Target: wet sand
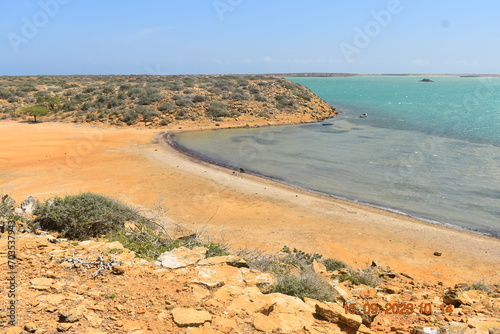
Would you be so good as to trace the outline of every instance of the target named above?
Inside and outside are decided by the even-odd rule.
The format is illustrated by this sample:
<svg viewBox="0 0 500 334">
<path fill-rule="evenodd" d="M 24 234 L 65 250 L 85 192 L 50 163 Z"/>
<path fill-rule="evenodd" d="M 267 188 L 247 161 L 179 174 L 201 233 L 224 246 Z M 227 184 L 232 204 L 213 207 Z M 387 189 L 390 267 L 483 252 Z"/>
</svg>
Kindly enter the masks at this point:
<svg viewBox="0 0 500 334">
<path fill-rule="evenodd" d="M 161 129 L 103 128 L 61 123 L 44 123 L 34 124 L 11 122 L 0 122 L 0 193 L 9 193 L 19 202 L 31 194 L 40 199 L 87 191 L 105 194 L 137 207 L 152 208 L 161 201 L 168 217 L 174 221 L 206 228 L 218 238 L 223 239 L 234 247 L 246 247 L 264 250 L 278 250 L 286 245 L 340 259 L 352 265 L 362 267 L 374 260 L 386 261 L 397 272 L 403 272 L 418 279 L 448 283 L 473 282 L 482 279 L 495 282 L 500 281 L 500 240 L 429 224 L 404 216 L 304 191 L 272 181 L 207 164 L 180 153 L 158 138 Z M 433 255 L 434 251 L 441 252 L 442 256 Z"/>
</svg>

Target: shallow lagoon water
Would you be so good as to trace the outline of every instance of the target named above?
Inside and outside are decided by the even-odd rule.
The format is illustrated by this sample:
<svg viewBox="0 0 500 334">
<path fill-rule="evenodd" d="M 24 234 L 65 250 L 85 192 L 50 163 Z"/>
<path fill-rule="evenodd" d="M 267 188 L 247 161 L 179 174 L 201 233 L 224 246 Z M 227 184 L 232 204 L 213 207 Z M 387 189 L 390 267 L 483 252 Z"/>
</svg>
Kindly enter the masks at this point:
<svg viewBox="0 0 500 334">
<path fill-rule="evenodd" d="M 499 105 L 500 97 L 500 80 L 472 78 L 433 78 L 434 83 L 421 83 L 417 77 L 355 77 L 351 78 L 294 78 L 293 80 L 309 87 L 321 97 L 343 112 L 331 121 L 334 125 L 324 127 L 319 123 L 261 128 L 190 132 L 176 135 L 174 139 L 178 145 L 207 160 L 235 168 L 241 168 L 307 189 L 408 214 L 425 220 L 494 235 L 500 236 L 500 113 Z M 401 105 L 398 96 L 409 91 L 404 99 Z M 358 117 L 363 112 L 369 113 L 367 118 Z M 477 103 L 479 98 L 486 101 L 482 104 Z M 439 97 L 434 102 L 429 96 Z"/>
</svg>

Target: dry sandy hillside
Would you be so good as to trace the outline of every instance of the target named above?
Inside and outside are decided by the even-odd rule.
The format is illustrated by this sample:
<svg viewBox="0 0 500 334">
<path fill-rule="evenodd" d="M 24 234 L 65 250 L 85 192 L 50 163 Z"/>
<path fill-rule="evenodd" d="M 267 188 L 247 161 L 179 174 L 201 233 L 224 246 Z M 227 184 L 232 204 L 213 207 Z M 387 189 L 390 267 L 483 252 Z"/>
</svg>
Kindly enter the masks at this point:
<svg viewBox="0 0 500 334">
<path fill-rule="evenodd" d="M 188 126 L 199 125 L 228 127 L 228 123 L 237 122 L 241 125 L 250 124 L 276 124 L 317 121 L 333 116 L 336 111 L 306 87 L 284 79 L 255 75 L 233 75 L 149 76 L 47 76 L 25 77 L 0 77 L 0 111 L 4 119 L 24 119 L 36 116 L 40 119 L 79 123 L 106 124 L 125 126 L 140 124 L 144 126 Z"/>
</svg>

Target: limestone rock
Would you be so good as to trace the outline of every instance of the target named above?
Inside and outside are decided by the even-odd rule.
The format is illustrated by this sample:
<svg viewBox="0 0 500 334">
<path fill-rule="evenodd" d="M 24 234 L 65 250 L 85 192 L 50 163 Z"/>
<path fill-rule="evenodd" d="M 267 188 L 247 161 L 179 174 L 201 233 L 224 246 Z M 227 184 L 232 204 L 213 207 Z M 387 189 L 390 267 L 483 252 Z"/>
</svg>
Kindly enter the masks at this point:
<svg viewBox="0 0 500 334">
<path fill-rule="evenodd" d="M 354 314 L 346 313 L 343 307 L 338 304 L 334 303 L 320 303 L 316 305 L 316 313 L 317 313 L 329 321 L 335 323 L 341 323 L 353 329 L 357 329 L 361 326 L 362 322 L 361 316 Z"/>
<path fill-rule="evenodd" d="M 57 327 L 57 331 L 61 332 L 65 332 L 72 328 L 73 326 L 73 324 L 69 323 L 59 323 Z"/>
<path fill-rule="evenodd" d="M 360 285 L 358 288 L 354 289 L 351 290 L 352 295 L 357 296 L 364 299 L 368 299 L 376 297 L 377 293 L 377 290 L 374 288 L 363 285 Z"/>
<path fill-rule="evenodd" d="M 28 323 L 24 325 L 24 330 L 31 333 L 36 332 L 36 331 L 38 328 L 38 327 L 35 323 L 31 322 L 28 322 Z"/>
<path fill-rule="evenodd" d="M 314 310 L 315 310 L 315 307 L 317 303 L 321 303 L 318 300 L 306 297 L 303 298 L 304 302 Z"/>
<path fill-rule="evenodd" d="M 403 288 L 399 286 L 391 285 L 385 285 L 384 287 L 383 285 L 383 290 L 385 293 L 392 294 L 400 294 L 403 290 Z"/>
<path fill-rule="evenodd" d="M 54 279 L 42 277 L 38 278 L 35 278 L 30 281 L 31 285 L 32 288 L 36 290 L 46 290 L 44 291 L 50 290 L 54 282 Z"/>
<path fill-rule="evenodd" d="M 262 293 L 267 293 L 271 292 L 277 283 L 277 279 L 275 275 L 271 273 L 264 273 L 259 271 L 246 268 L 242 268 L 238 270 L 243 276 L 243 280 L 246 285 L 253 286 L 257 286 Z"/>
<path fill-rule="evenodd" d="M 369 328 L 362 324 L 358 329 L 356 333 L 357 334 L 374 334 L 374 332 Z"/>
<path fill-rule="evenodd" d="M 489 329 L 500 328 L 500 318 L 491 318 L 477 317 L 473 317 L 468 319 L 467 323 L 469 327 L 474 329 L 478 331 L 483 331 L 485 332 L 489 330 Z"/>
<path fill-rule="evenodd" d="M 33 196 L 29 196 L 28 198 L 24 200 L 21 204 L 21 209 L 28 215 L 33 215 L 33 213 L 37 206 L 37 201 Z"/>
<path fill-rule="evenodd" d="M 388 264 L 382 261 L 372 261 L 371 267 L 375 270 L 381 273 L 386 272 L 390 272 L 391 270 Z"/>
<path fill-rule="evenodd" d="M 200 266 L 208 266 L 222 264 L 226 264 L 230 266 L 241 268 L 243 267 L 248 268 L 248 264 L 242 259 L 238 256 L 234 255 L 228 255 L 226 256 L 221 256 L 213 257 L 201 260 L 195 265 Z"/>
<path fill-rule="evenodd" d="M 38 297 L 36 298 L 41 301 L 48 303 L 52 305 L 59 305 L 67 298 L 63 295 L 59 294 L 45 294 Z"/>
<path fill-rule="evenodd" d="M 238 313 L 258 313 L 269 314 L 273 307 L 275 302 L 268 295 L 264 295 L 260 293 L 256 293 L 252 294 L 247 294 L 241 295 L 235 298 L 230 304 L 227 309 Z"/>
<path fill-rule="evenodd" d="M 199 261 L 205 258 L 206 256 L 207 249 L 203 247 L 196 247 L 191 250 L 185 247 L 180 247 L 168 252 L 166 252 L 160 255 L 158 259 L 158 263 L 164 267 L 172 269 L 180 268 L 185 267 L 196 264 Z"/>
<path fill-rule="evenodd" d="M 439 333 L 439 329 L 436 327 L 421 326 L 417 326 L 413 328 L 410 333 L 413 334 L 437 334 Z"/>
<path fill-rule="evenodd" d="M 82 314 L 80 311 L 76 310 L 75 311 L 69 310 L 59 311 L 59 322 L 66 323 L 73 323 L 79 321 L 82 316 Z"/>
<path fill-rule="evenodd" d="M 278 293 L 273 293 L 267 295 L 272 301 L 274 305 L 273 308 L 273 312 L 292 313 L 296 314 L 300 312 L 310 313 L 311 314 L 315 312 L 315 309 L 303 301 L 299 298 Z"/>
<path fill-rule="evenodd" d="M 312 266 L 313 270 L 318 274 L 322 276 L 328 276 L 328 272 L 325 266 L 325 265 L 322 264 L 317 262 L 318 261 L 314 260 Z"/>
<path fill-rule="evenodd" d="M 192 282 L 204 285 L 209 288 L 214 288 L 222 286 L 230 281 L 242 281 L 242 277 L 237 268 L 224 265 L 220 266 L 209 266 L 197 267 L 195 271 L 195 277 Z"/>
<path fill-rule="evenodd" d="M 198 326 L 202 325 L 206 322 L 212 322 L 212 317 L 209 312 L 205 311 L 200 311 L 188 308 L 173 308 L 172 313 L 174 322 L 179 326 L 183 327 L 192 326 Z"/>
<path fill-rule="evenodd" d="M 456 333 L 471 334 L 475 332 L 467 327 L 469 326 L 465 323 L 457 322 L 451 322 L 447 325 L 439 328 L 439 334 L 451 334 Z"/>
<path fill-rule="evenodd" d="M 125 273 L 125 268 L 122 266 L 113 266 L 112 269 L 112 273 L 116 275 L 121 275 Z"/>
<path fill-rule="evenodd" d="M 68 255 L 68 251 L 63 249 L 55 249 L 57 250 L 53 250 L 49 253 L 50 257 L 50 260 L 58 262 L 62 262 L 66 257 Z"/>
<path fill-rule="evenodd" d="M 346 301 L 353 298 L 353 296 L 349 289 L 346 286 L 342 285 L 337 285 L 333 287 L 334 289 L 340 296 L 343 301 Z"/>
<path fill-rule="evenodd" d="M 315 309 L 300 299 L 296 297 L 285 295 L 279 293 L 275 293 L 267 295 L 272 301 L 273 305 L 268 318 L 278 325 L 281 330 L 286 333 L 291 333 L 299 331 L 305 327 L 312 326 L 315 321 L 313 314 Z"/>
<path fill-rule="evenodd" d="M 224 333 L 228 333 L 228 334 L 237 332 L 236 328 L 238 327 L 238 324 L 235 319 L 232 319 L 220 317 L 214 317 L 212 321 L 213 326 L 219 331 Z"/>
<path fill-rule="evenodd" d="M 201 301 L 209 296 L 210 296 L 210 291 L 205 288 L 202 286 L 195 284 L 192 287 L 192 294 L 196 301 L 197 300 L 198 302 L 202 302 Z"/>
<path fill-rule="evenodd" d="M 11 326 L 6 328 L 5 334 L 21 334 L 23 332 L 23 328 L 18 326 Z"/>
<path fill-rule="evenodd" d="M 51 235 L 49 235 L 48 234 L 47 239 L 50 243 L 58 243 L 58 239 L 55 237 Z"/>
<path fill-rule="evenodd" d="M 472 301 L 468 295 L 467 292 L 463 292 L 453 289 L 446 291 L 444 295 L 443 296 L 443 303 L 446 304 L 451 304 L 456 307 L 458 307 L 461 305 L 472 305 Z"/>
<path fill-rule="evenodd" d="M 263 332 L 267 333 L 271 333 L 276 330 L 280 329 L 279 325 L 275 322 L 269 317 L 261 313 L 257 313 L 254 318 L 253 324 L 255 328 L 256 329 Z"/>
<path fill-rule="evenodd" d="M 344 334 L 336 324 L 328 323 L 322 323 L 320 324 L 316 323 L 310 326 L 304 326 L 304 327 L 307 331 L 307 333 L 314 334 Z"/>
</svg>

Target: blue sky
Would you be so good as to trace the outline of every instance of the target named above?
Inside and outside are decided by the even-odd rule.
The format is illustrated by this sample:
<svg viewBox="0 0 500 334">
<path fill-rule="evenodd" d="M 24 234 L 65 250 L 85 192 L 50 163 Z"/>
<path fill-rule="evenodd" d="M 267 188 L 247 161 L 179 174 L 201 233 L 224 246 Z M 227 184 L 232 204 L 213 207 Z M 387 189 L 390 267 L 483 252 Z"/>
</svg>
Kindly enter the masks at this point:
<svg viewBox="0 0 500 334">
<path fill-rule="evenodd" d="M 310 0 L 114 0 L 0 0 L 0 75 L 77 74 L 178 74 L 327 72 L 378 73 L 500 73 L 500 2 L 496 0 L 471 1 L 431 0 Z"/>
</svg>

